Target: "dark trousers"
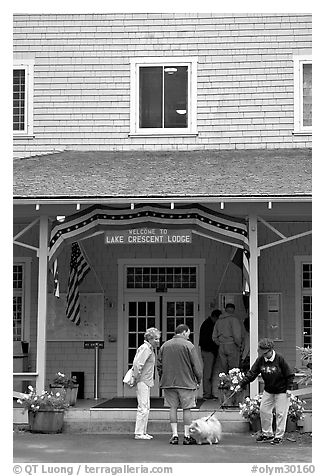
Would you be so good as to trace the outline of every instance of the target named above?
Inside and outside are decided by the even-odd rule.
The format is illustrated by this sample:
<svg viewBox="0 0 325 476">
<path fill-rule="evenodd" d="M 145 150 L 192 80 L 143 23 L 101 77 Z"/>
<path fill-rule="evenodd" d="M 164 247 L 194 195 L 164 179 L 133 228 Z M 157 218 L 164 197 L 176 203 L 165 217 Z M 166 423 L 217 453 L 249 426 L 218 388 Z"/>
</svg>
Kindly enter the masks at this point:
<svg viewBox="0 0 325 476">
<path fill-rule="evenodd" d="M 201 354 L 203 362 L 203 396 L 204 398 L 208 398 L 212 396 L 212 384 L 213 372 L 216 359 L 215 355 L 211 352 L 209 352 L 201 350 Z"/>
</svg>

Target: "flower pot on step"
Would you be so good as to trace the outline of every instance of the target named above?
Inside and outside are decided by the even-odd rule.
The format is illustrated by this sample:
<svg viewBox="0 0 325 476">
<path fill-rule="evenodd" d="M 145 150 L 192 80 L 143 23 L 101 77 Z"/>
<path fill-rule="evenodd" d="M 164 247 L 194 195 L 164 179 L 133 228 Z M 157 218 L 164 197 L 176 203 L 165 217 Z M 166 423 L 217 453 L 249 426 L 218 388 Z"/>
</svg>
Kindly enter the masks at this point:
<svg viewBox="0 0 325 476">
<path fill-rule="evenodd" d="M 74 406 L 76 403 L 79 385 L 77 384 L 72 387 L 68 387 L 51 385 L 50 386 L 52 393 L 56 394 L 57 393 L 65 397 L 65 401 L 70 405 L 68 406 Z"/>
<path fill-rule="evenodd" d="M 251 431 L 254 432 L 260 431 L 262 430 L 261 423 L 260 415 L 258 415 L 255 417 L 250 419 L 249 422 Z M 276 418 L 273 414 L 272 427 L 273 432 L 277 431 L 276 430 Z"/>
<path fill-rule="evenodd" d="M 64 410 L 59 409 L 55 410 L 41 410 L 41 409 L 35 412 L 28 410 L 28 418 L 29 428 L 31 432 L 36 433 L 58 433 L 62 432 L 64 419 Z"/>
<path fill-rule="evenodd" d="M 286 432 L 293 432 L 297 430 L 297 422 L 295 421 L 293 421 L 289 418 L 287 418 L 286 425 Z"/>
<path fill-rule="evenodd" d="M 232 396 L 233 391 L 228 389 L 220 389 L 221 405 L 222 407 L 227 408 L 238 407 L 243 397 L 240 393 L 236 393 Z"/>
<path fill-rule="evenodd" d="M 310 410 L 305 410 L 304 414 L 303 422 L 302 432 L 312 432 L 312 411 Z"/>
<path fill-rule="evenodd" d="M 258 416 L 249 420 L 250 430 L 255 433 L 259 431 L 261 431 L 261 422 L 259 414 Z"/>
</svg>

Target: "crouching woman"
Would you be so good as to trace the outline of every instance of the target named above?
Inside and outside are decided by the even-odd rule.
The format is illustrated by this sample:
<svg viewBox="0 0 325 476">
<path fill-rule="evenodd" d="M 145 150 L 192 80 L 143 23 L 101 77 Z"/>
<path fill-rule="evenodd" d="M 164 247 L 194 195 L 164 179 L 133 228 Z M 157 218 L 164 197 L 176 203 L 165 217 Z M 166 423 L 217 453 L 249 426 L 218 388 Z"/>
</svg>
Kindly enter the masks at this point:
<svg viewBox="0 0 325 476">
<path fill-rule="evenodd" d="M 144 335 L 144 343 L 138 348 L 133 361 L 133 368 L 136 385 L 137 404 L 138 403 L 135 428 L 135 439 L 144 440 L 148 440 L 153 438 L 152 436 L 147 434 L 147 426 L 150 409 L 150 388 L 154 386 L 155 353 L 155 349 L 159 344 L 161 332 L 153 327 L 147 329 Z"/>
</svg>

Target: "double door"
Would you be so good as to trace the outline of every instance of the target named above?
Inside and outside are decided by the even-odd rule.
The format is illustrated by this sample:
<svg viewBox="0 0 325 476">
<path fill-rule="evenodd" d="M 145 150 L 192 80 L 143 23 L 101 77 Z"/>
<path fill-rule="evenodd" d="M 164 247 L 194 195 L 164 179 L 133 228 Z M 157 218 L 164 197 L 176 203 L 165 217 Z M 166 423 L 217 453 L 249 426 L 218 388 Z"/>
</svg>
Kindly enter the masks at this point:
<svg viewBox="0 0 325 476">
<path fill-rule="evenodd" d="M 125 296 L 124 317 L 126 332 L 126 336 L 124 348 L 124 369 L 129 368 L 132 364 L 137 349 L 143 342 L 146 329 L 150 327 L 156 327 L 162 332 L 160 344 L 173 337 L 175 329 L 179 324 L 187 324 L 191 331 L 190 339 L 195 345 L 198 338 L 197 320 L 198 308 L 198 303 L 197 296 L 192 294 L 154 294 L 151 296 L 146 293 L 141 294 Z M 151 396 L 159 396 L 159 383 L 157 374 L 155 374 L 155 386 L 151 391 Z M 124 396 L 134 396 L 134 390 L 124 386 Z"/>
</svg>

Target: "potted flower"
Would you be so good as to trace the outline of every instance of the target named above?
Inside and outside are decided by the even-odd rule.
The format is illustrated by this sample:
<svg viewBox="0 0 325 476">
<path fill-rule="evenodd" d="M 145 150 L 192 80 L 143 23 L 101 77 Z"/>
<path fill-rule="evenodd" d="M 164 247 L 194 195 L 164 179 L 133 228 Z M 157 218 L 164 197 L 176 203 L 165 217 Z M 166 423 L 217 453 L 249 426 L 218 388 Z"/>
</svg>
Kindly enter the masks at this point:
<svg viewBox="0 0 325 476">
<path fill-rule="evenodd" d="M 249 421 L 250 426 L 252 431 L 256 432 L 261 429 L 260 414 L 260 406 L 262 395 L 256 395 L 254 398 L 246 397 L 243 403 L 239 403 L 240 413 L 242 417 Z"/>
<path fill-rule="evenodd" d="M 252 398 L 246 397 L 243 403 L 239 403 L 240 411 L 241 416 L 248 420 L 250 424 L 252 431 L 256 432 L 261 428 L 260 421 L 260 407 L 262 395 L 257 395 Z M 304 409 L 303 405 L 305 402 L 301 400 L 297 397 L 291 394 L 290 398 L 290 402 L 287 419 L 286 432 L 295 431 L 299 420 L 303 419 L 303 415 Z"/>
<path fill-rule="evenodd" d="M 297 396 L 291 395 L 290 398 L 290 404 L 288 412 L 287 427 L 287 431 L 294 431 L 296 430 L 298 421 L 303 420 L 304 418 L 304 406 L 302 406 L 306 403 L 304 400 L 300 400 Z"/>
<path fill-rule="evenodd" d="M 29 391 L 30 392 L 16 401 L 24 407 L 24 411 L 28 411 L 28 419 L 30 431 L 40 433 L 57 433 L 62 432 L 63 424 L 64 412 L 69 406 L 64 397 L 60 393 L 54 394 L 43 390 L 41 394 L 37 394 L 35 389 L 31 386 L 28 386 Z"/>
<path fill-rule="evenodd" d="M 238 393 L 232 394 L 237 386 L 238 386 L 243 379 L 244 375 L 239 368 L 234 368 L 229 370 L 228 374 L 222 373 L 219 374 L 219 383 L 218 388 L 220 389 L 223 396 L 223 402 L 222 406 L 238 406 L 238 399 L 239 395 Z"/>
<path fill-rule="evenodd" d="M 302 378 L 298 381 L 298 385 L 312 385 L 312 349 L 309 347 L 297 347 L 299 346 L 295 347 L 300 351 L 302 363 L 306 366 L 304 368 L 299 370 L 299 372 Z"/>
<path fill-rule="evenodd" d="M 76 402 L 78 390 L 79 385 L 78 385 L 75 377 L 69 377 L 61 372 L 57 372 L 50 386 L 50 387 L 54 393 L 60 393 L 65 397 L 66 401 L 70 406 L 75 406 Z"/>
</svg>

